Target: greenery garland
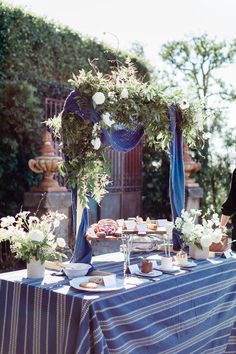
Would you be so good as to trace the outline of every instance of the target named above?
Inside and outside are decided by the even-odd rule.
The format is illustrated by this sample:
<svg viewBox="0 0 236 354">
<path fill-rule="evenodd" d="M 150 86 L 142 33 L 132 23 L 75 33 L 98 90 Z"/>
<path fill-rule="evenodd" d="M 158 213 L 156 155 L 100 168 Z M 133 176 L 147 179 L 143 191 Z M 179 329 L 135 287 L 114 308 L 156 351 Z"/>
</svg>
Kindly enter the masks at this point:
<svg viewBox="0 0 236 354">
<path fill-rule="evenodd" d="M 194 145 L 196 140 L 203 128 L 203 113 L 200 102 L 188 102 L 181 91 L 176 91 L 171 95 L 167 95 L 166 88 L 154 82 L 143 82 L 137 78 L 135 66 L 128 59 L 125 66 L 118 66 L 112 70 L 110 74 L 103 74 L 96 69 L 87 72 L 81 69 L 78 76 L 73 75 L 71 82 L 82 95 L 83 102 L 78 97 L 78 104 L 81 109 L 84 101 L 89 102 L 100 116 L 100 120 L 96 123 L 86 120 L 74 113 L 65 113 L 48 120 L 47 125 L 54 129 L 55 134 L 63 141 L 63 152 L 67 158 L 61 167 L 61 172 L 68 176 L 68 182 L 71 187 L 77 185 L 78 193 L 82 206 L 88 206 L 88 195 L 90 195 L 99 203 L 106 192 L 106 188 L 109 183 L 109 163 L 106 157 L 106 151 L 109 147 L 101 144 L 101 129 L 105 128 L 111 131 L 116 124 L 122 124 L 127 128 L 133 128 L 139 126 L 143 126 L 148 143 L 160 149 L 167 149 L 171 140 L 171 134 L 169 128 L 170 123 L 168 113 L 170 106 L 174 104 L 178 107 L 181 117 L 180 124 L 186 144 Z"/>
</svg>

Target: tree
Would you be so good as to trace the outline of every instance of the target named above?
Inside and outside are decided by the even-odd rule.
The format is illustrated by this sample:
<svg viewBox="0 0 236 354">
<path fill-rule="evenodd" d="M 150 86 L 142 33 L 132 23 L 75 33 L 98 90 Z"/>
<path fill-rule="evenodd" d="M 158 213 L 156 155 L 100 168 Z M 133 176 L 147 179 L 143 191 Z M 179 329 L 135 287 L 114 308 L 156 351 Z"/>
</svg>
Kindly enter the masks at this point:
<svg viewBox="0 0 236 354">
<path fill-rule="evenodd" d="M 225 145 L 236 141 L 232 131 L 225 129 L 227 125 L 227 108 L 230 101 L 235 100 L 236 96 L 235 90 L 223 80 L 219 77 L 219 71 L 234 62 L 236 55 L 236 39 L 229 43 L 209 38 L 207 34 L 203 34 L 185 40 L 169 42 L 162 46 L 160 53 L 161 59 L 171 67 L 172 73 L 178 82 L 182 81 L 183 85 L 199 99 L 203 101 L 204 107 L 207 117 L 205 130 L 212 134 L 212 138 L 205 143 L 201 151 L 194 151 L 195 159 L 199 160 L 202 165 L 202 169 L 200 173 L 196 178 L 204 189 L 204 195 L 202 203 L 202 207 L 205 212 L 208 207 L 214 208 L 218 213 L 228 190 L 230 181 L 230 157 L 227 152 L 217 151 L 215 141 L 220 138 Z"/>
</svg>

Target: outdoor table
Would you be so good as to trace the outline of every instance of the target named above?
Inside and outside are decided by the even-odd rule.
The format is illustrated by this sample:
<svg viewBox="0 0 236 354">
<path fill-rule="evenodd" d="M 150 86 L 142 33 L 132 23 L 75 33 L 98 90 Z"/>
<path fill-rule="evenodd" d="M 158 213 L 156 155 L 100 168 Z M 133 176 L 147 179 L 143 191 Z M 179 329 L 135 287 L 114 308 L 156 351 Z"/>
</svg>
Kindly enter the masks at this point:
<svg viewBox="0 0 236 354">
<path fill-rule="evenodd" d="M 167 354 L 214 353 L 236 353 L 236 279 L 235 274 L 236 260 L 232 258 L 228 259 L 217 258 L 210 260 L 198 261 L 198 266 L 191 271 L 187 271 L 177 275 L 163 275 L 154 281 L 148 279 L 132 278 L 140 281 L 139 285 L 128 284 L 132 277 L 127 279 L 127 288 L 118 291 L 101 293 L 96 292 L 91 293 L 70 288 L 67 278 L 51 275 L 52 271 L 47 271 L 43 281 L 26 279 L 26 270 L 0 274 L 0 354 L 59 354 L 92 353 L 99 354 L 106 353 L 123 354 L 132 353 L 137 354 L 145 352 L 152 354 L 163 353 Z M 115 253 L 95 257 L 93 263 L 96 269 L 113 272 L 119 276 L 123 276 L 123 255 Z M 141 263 L 141 256 L 137 254 L 131 258 L 131 263 Z"/>
</svg>

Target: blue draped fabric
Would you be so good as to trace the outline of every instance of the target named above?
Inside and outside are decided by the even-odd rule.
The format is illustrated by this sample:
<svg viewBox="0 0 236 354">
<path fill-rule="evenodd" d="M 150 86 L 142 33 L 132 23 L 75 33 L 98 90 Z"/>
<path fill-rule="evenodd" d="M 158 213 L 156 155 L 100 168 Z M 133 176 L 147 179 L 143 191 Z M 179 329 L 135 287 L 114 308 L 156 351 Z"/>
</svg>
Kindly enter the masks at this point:
<svg viewBox="0 0 236 354">
<path fill-rule="evenodd" d="M 128 152 L 135 148 L 139 143 L 144 133 L 144 131 L 143 127 L 139 127 L 135 129 L 127 129 L 123 126 L 121 125 L 117 125 L 112 129 L 111 134 L 107 129 L 103 129 L 103 131 L 102 142 L 108 145 L 111 145 L 113 149 L 114 149 L 121 152 Z"/>
<path fill-rule="evenodd" d="M 172 134 L 172 141 L 170 145 L 170 168 L 169 187 L 170 199 L 172 215 L 172 219 L 174 222 L 176 218 L 181 216 L 181 212 L 184 207 L 185 192 L 184 179 L 184 173 L 183 150 L 183 142 L 182 131 L 179 127 L 180 114 L 176 106 L 171 106 L 169 110 L 170 126 L 170 130 Z M 174 228 L 173 233 L 173 248 L 178 251 L 181 247 L 182 241 L 177 231 Z"/>
<path fill-rule="evenodd" d="M 92 256 L 92 250 L 91 246 L 89 242 L 86 238 L 86 234 L 89 224 L 89 216 L 88 209 L 84 207 L 83 211 L 80 225 L 76 238 L 76 242 L 73 254 L 71 259 L 70 262 L 75 263 L 86 263 L 91 264 Z M 77 200 L 77 190 L 76 188 L 72 188 L 72 200 L 73 222 L 73 228 L 74 234 L 76 234 Z M 92 271 L 94 269 L 91 265 L 91 269 L 88 271 Z"/>
</svg>

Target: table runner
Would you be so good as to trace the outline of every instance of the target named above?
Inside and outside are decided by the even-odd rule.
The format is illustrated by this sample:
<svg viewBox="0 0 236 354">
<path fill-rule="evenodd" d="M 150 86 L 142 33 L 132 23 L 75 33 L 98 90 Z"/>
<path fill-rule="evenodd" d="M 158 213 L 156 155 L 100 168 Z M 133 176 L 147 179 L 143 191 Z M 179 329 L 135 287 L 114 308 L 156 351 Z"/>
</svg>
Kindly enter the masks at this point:
<svg viewBox="0 0 236 354">
<path fill-rule="evenodd" d="M 93 353 L 97 354 L 108 353 L 116 354 L 128 353 L 139 354 L 144 352 L 154 354 L 161 353 L 166 354 L 215 353 L 236 353 L 236 330 L 233 326 L 236 318 L 236 304 L 235 293 L 236 289 L 235 270 L 236 261 L 232 259 L 224 260 L 220 263 L 210 263 L 206 261 L 199 261 L 198 266 L 192 271 L 177 276 L 171 275 L 163 275 L 158 282 L 147 281 L 136 287 L 116 292 L 100 293 L 87 293 L 70 288 L 67 279 L 51 276 L 49 271 L 42 284 L 38 281 L 22 279 L 26 275 L 26 271 L 22 271 L 0 274 L 0 354 L 56 354 Z M 115 272 L 120 276 L 123 271 L 123 262 L 115 259 L 119 254 L 112 254 L 95 257 L 95 267 L 102 270 Z M 141 258 L 133 258 L 132 262 L 140 262 Z"/>
</svg>

